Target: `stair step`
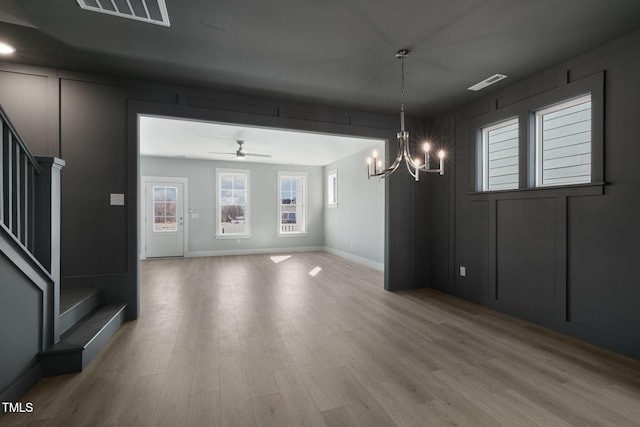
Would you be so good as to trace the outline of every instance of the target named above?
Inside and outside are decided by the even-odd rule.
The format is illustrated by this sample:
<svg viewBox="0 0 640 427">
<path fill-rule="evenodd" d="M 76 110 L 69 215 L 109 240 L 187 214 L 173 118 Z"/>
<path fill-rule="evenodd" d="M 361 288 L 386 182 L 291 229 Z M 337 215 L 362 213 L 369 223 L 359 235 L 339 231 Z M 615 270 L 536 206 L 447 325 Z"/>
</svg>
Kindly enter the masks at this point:
<svg viewBox="0 0 640 427">
<path fill-rule="evenodd" d="M 82 371 L 99 351 L 115 333 L 124 322 L 126 303 L 117 305 L 108 305 L 96 309 L 62 335 L 59 343 L 49 347 L 39 354 L 43 366 L 44 376 L 50 376 Z"/>
<path fill-rule="evenodd" d="M 60 315 L 59 319 L 60 333 L 63 334 L 82 319 L 102 304 L 102 294 L 99 289 L 87 288 L 81 288 L 77 289 L 60 289 Z"/>
</svg>

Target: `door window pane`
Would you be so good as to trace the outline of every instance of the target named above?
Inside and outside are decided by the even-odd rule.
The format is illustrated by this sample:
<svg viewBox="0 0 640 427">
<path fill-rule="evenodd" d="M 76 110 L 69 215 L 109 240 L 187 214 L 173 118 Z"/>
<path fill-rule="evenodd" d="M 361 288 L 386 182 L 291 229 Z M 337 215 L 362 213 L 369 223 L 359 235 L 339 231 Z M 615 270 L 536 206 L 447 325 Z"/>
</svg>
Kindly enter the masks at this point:
<svg viewBox="0 0 640 427">
<path fill-rule="evenodd" d="M 155 186 L 153 188 L 153 210 L 154 214 L 153 221 L 153 232 L 173 232 L 177 231 L 176 209 L 177 191 L 177 187 Z"/>
</svg>

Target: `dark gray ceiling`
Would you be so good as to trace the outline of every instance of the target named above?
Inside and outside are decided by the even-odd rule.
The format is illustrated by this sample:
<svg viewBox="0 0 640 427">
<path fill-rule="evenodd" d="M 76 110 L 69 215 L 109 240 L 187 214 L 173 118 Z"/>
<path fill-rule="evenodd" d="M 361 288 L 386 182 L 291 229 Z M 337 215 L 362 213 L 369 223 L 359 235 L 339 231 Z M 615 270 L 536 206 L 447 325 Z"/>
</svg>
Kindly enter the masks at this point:
<svg viewBox="0 0 640 427">
<path fill-rule="evenodd" d="M 171 27 L 148 24 L 82 10 L 75 0 L 0 0 L 0 37 L 14 44 L 18 51 L 10 61 L 130 76 L 159 81 L 255 93 L 375 111 L 397 111 L 399 107 L 400 62 L 394 56 L 399 48 L 410 48 L 413 54 L 406 61 L 407 113 L 415 115 L 435 114 L 480 95 L 466 91 L 467 87 L 496 73 L 505 73 L 510 77 L 496 86 L 504 85 L 620 37 L 640 28 L 640 0 L 411 0 L 389 1 L 353 0 L 166 0 Z"/>
</svg>

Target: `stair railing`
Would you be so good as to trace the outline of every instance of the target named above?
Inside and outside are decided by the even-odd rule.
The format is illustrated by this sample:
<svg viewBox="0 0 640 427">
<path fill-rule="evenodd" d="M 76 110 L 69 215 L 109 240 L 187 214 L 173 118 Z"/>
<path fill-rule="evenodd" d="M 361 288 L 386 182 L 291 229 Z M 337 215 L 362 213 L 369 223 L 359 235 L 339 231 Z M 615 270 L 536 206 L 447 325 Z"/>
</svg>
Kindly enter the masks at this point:
<svg viewBox="0 0 640 427">
<path fill-rule="evenodd" d="M 59 338 L 60 241 L 60 172 L 66 163 L 62 160 L 54 157 L 34 157 L 9 120 L 4 110 L 0 106 L 0 251 L 23 272 L 42 293 L 42 348 L 57 342 Z"/>
<path fill-rule="evenodd" d="M 0 198 L 2 205 L 0 212 L 0 223 L 26 251 L 35 256 L 35 220 L 36 208 L 35 189 L 36 177 L 42 170 L 8 119 L 4 111 L 0 108 L 1 143 L 0 158 L 1 171 L 0 176 Z"/>
</svg>

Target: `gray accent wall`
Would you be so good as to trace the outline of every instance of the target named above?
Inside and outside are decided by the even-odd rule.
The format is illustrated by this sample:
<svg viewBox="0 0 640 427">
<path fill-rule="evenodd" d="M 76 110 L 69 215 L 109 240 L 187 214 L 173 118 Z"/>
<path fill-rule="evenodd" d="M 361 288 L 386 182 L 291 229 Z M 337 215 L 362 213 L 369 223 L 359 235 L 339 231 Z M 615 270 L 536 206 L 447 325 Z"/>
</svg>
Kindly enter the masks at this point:
<svg viewBox="0 0 640 427">
<path fill-rule="evenodd" d="M 416 199 L 418 241 L 429 240 L 416 251 L 422 262 L 415 263 L 416 273 L 422 283 L 636 358 L 640 358 L 640 288 L 636 270 L 640 238 L 640 170 L 637 165 L 640 156 L 638 106 L 640 95 L 640 33 L 635 33 L 614 43 L 584 54 L 521 82 L 517 82 L 432 121 L 431 126 L 451 148 L 451 173 L 441 185 L 430 182 L 420 187 Z M 592 184 L 526 190 L 528 163 L 521 164 L 520 191 L 477 193 L 476 154 L 477 129 L 485 117 L 494 118 L 519 112 L 526 114 L 545 103 L 574 92 L 581 85 L 595 87 L 594 112 L 594 144 Z M 466 266 L 466 277 L 459 274 L 459 266 Z M 529 138 L 525 126 L 520 138 Z M 525 148 L 520 154 L 524 158 L 530 155 Z"/>
<path fill-rule="evenodd" d="M 327 250 L 363 263 L 379 269 L 384 269 L 385 182 L 377 178 L 367 179 L 365 159 L 369 157 L 374 149 L 384 155 L 385 144 L 381 142 L 376 146 L 348 157 L 324 167 L 324 180 L 325 184 L 324 201 L 324 227 L 325 231 L 324 244 Z M 327 193 L 326 189 L 327 175 L 331 171 L 337 171 L 338 181 L 338 204 L 334 207 L 327 206 Z"/>
<path fill-rule="evenodd" d="M 41 348 L 42 338 L 41 334 L 42 318 L 42 292 L 6 257 L 0 252 L 0 276 L 1 280 L 0 299 L 0 334 L 2 351 L 0 351 L 0 397 L 15 398 L 9 389 L 12 384 L 34 367 L 37 361 L 37 354 Z"/>
<path fill-rule="evenodd" d="M 185 177 L 188 181 L 188 200 L 185 207 L 187 214 L 188 245 L 185 256 L 201 256 L 278 251 L 290 249 L 321 249 L 324 235 L 323 204 L 323 168 L 319 166 L 303 166 L 281 165 L 245 162 L 230 162 L 141 156 L 140 161 L 141 176 Z M 250 171 L 249 195 L 250 223 L 250 238 L 228 239 L 216 239 L 216 187 L 215 180 L 216 168 L 229 169 L 244 169 Z M 307 173 L 307 189 L 306 212 L 307 236 L 278 237 L 278 210 L 277 171 L 296 172 Z M 193 218 L 193 213 L 197 214 L 198 218 Z"/>
</svg>

